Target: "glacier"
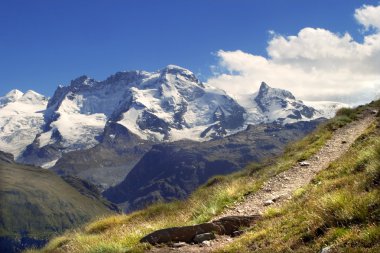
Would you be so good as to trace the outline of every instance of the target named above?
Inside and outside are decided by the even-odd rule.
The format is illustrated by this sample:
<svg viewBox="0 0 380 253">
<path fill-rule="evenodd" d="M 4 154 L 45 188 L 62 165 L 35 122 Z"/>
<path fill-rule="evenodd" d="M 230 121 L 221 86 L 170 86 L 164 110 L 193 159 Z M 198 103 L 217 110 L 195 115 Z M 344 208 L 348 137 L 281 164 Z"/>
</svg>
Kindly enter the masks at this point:
<svg viewBox="0 0 380 253">
<path fill-rule="evenodd" d="M 42 127 L 44 123 L 44 111 L 47 105 L 48 99 L 42 95 L 30 90 L 25 93 L 15 89 L 11 91 L 4 96 L 0 98 L 0 150 L 13 154 L 17 158 L 22 153 L 26 146 L 32 143 L 36 135 L 42 132 Z"/>
<path fill-rule="evenodd" d="M 296 99 L 291 92 L 271 87 L 263 81 L 258 92 L 238 97 L 233 97 L 221 90 L 200 81 L 190 70 L 174 65 L 169 65 L 155 72 L 139 71 L 128 71 L 118 72 L 102 81 L 97 81 L 86 76 L 79 77 L 66 86 L 59 86 L 50 99 L 32 91 L 23 93 L 15 89 L 0 99 L 0 150 L 11 153 L 20 161 L 46 167 L 52 167 L 63 153 L 92 148 L 101 141 L 108 125 L 117 124 L 124 127 L 132 134 L 144 141 L 157 142 L 171 142 L 186 139 L 197 141 L 204 141 L 219 138 L 242 131 L 249 125 L 277 121 L 284 124 L 300 121 L 308 121 L 322 117 L 331 118 L 336 110 L 347 105 L 335 102 L 305 102 Z"/>
</svg>

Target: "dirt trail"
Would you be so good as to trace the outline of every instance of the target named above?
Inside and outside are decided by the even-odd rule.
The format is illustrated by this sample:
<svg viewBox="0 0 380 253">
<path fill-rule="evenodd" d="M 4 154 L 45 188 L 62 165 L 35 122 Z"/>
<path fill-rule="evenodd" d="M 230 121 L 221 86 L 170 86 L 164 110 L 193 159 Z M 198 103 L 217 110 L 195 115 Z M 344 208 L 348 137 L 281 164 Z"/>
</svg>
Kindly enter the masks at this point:
<svg viewBox="0 0 380 253">
<path fill-rule="evenodd" d="M 363 116 L 363 118 L 335 131 L 332 137 L 316 154 L 309 158 L 303 166 L 299 164 L 286 171 L 283 172 L 268 180 L 260 190 L 248 196 L 241 202 L 226 210 L 220 215 L 214 218 L 215 220 L 225 216 L 236 215 L 245 215 L 262 214 L 267 208 L 279 206 L 285 201 L 291 198 L 292 194 L 295 190 L 307 185 L 318 172 L 328 167 L 328 165 L 346 152 L 353 143 L 369 126 L 374 120 L 374 115 Z M 227 236 L 219 236 L 214 240 L 209 242 L 209 245 L 188 245 L 178 248 L 171 248 L 167 247 L 161 248 L 154 248 L 149 252 L 210 252 L 231 242 L 234 239 Z"/>
</svg>

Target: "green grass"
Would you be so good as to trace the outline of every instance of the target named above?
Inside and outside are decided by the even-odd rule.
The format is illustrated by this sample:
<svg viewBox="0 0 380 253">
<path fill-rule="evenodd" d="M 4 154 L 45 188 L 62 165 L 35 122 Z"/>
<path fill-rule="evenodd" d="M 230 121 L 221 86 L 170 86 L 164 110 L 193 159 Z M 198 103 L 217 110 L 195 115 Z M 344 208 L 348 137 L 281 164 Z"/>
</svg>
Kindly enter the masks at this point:
<svg viewBox="0 0 380 253">
<path fill-rule="evenodd" d="M 346 154 L 331 164 L 329 168 L 319 173 L 310 185 L 295 192 L 291 201 L 280 209 L 269 209 L 262 220 L 247 233 L 233 243 L 218 252 L 320 252 L 323 247 L 332 246 L 334 252 L 380 252 L 380 153 L 380 123 L 379 121 L 359 138 Z"/>
<path fill-rule="evenodd" d="M 50 236 L 89 221 L 96 217 L 108 215 L 113 213 L 105 206 L 100 201 L 84 196 L 54 173 L 50 171 L 24 165 L 4 163 L 0 161 L 0 203 L 0 213 L 1 217 L 0 228 L 0 237 L 8 237 L 17 239 L 23 236 L 36 239 L 46 239 Z"/>
<path fill-rule="evenodd" d="M 68 231 L 63 235 L 52 240 L 42 250 L 32 250 L 28 252 L 141 252 L 150 247 L 146 244 L 140 244 L 139 240 L 147 234 L 155 230 L 169 227 L 195 224 L 208 221 L 220 213 L 227 207 L 243 199 L 244 195 L 257 191 L 267 179 L 290 168 L 299 161 L 306 159 L 317 152 L 331 136 L 334 130 L 356 119 L 363 109 L 353 109 L 341 110 L 340 115 L 324 124 L 311 134 L 299 141 L 289 145 L 283 155 L 275 159 L 265 161 L 261 164 L 252 164 L 242 171 L 228 176 L 218 176 L 209 180 L 206 184 L 193 193 L 187 200 L 155 204 L 143 210 L 126 215 L 117 215 L 94 221 L 75 231 Z M 241 249 L 250 249 L 250 241 L 267 237 L 270 228 L 263 228 L 259 230 L 250 232 L 249 237 L 245 236 L 246 240 L 239 240 L 239 244 L 233 244 L 236 253 Z M 267 212 L 265 220 L 279 219 L 289 213 L 285 210 L 274 209 Z M 299 192 L 294 197 L 300 201 L 308 197 L 309 188 Z M 290 240 L 293 239 L 294 235 L 303 231 L 297 229 L 284 236 Z M 285 226 L 295 226 L 290 219 Z M 308 223 L 305 214 L 300 218 L 304 217 L 304 224 Z M 342 214 L 341 219 L 348 218 Z M 377 173 L 372 171 L 375 178 Z M 327 198 L 326 205 L 330 203 Z"/>
</svg>

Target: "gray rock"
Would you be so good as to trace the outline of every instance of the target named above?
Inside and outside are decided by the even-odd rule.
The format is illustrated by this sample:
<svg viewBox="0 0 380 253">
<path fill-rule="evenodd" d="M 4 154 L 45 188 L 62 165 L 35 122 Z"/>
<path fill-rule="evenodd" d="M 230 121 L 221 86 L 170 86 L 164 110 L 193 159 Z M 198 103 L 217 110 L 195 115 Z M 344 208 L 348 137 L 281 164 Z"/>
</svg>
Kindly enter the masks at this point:
<svg viewBox="0 0 380 253">
<path fill-rule="evenodd" d="M 306 161 L 303 161 L 299 162 L 299 165 L 303 167 L 311 166 L 310 165 L 310 163 Z"/>
<path fill-rule="evenodd" d="M 264 203 L 264 206 L 268 206 L 275 203 L 274 202 L 271 198 L 270 200 L 266 200 Z"/>
<path fill-rule="evenodd" d="M 171 246 L 174 248 L 178 248 L 183 247 L 187 245 L 187 243 L 183 242 L 179 242 L 177 243 L 173 243 Z"/>
<path fill-rule="evenodd" d="M 211 242 L 206 240 L 207 241 L 204 241 L 201 243 L 200 244 L 201 247 L 210 247 L 211 246 Z"/>
<path fill-rule="evenodd" d="M 329 246 L 322 248 L 321 253 L 331 253 L 332 251 L 332 246 Z"/>
<path fill-rule="evenodd" d="M 204 223 L 197 225 L 192 226 L 176 227 L 169 228 L 158 230 L 149 234 L 139 241 L 143 243 L 146 242 L 154 245 L 163 243 L 182 242 L 186 242 L 188 243 L 195 242 L 199 243 L 205 240 L 210 240 L 210 238 L 214 239 L 215 237 L 214 233 L 221 235 L 232 235 L 234 231 L 238 231 L 242 227 L 248 227 L 254 223 L 262 217 L 259 215 L 254 215 L 252 216 L 228 216 L 220 219 L 213 222 L 208 223 Z"/>
<path fill-rule="evenodd" d="M 198 234 L 196 235 L 193 240 L 194 242 L 199 244 L 200 243 L 205 242 L 203 241 L 208 241 L 212 240 L 216 238 L 214 234 L 214 233 L 210 232 L 212 233 L 208 233 Z"/>
<path fill-rule="evenodd" d="M 15 157 L 11 154 L 0 151 L 0 161 L 11 164 L 15 163 L 14 158 Z"/>
</svg>

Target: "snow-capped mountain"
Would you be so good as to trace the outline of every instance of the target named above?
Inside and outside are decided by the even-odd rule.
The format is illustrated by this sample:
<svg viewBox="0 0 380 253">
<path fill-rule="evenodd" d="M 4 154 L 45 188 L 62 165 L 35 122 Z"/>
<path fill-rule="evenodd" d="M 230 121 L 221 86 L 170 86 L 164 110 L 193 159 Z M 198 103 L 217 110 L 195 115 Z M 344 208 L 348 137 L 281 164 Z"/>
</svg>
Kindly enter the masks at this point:
<svg viewBox="0 0 380 253">
<path fill-rule="evenodd" d="M 282 89 L 272 88 L 268 86 L 265 82 L 262 82 L 259 91 L 255 96 L 254 101 L 264 117 L 266 122 L 276 121 L 280 121 L 284 123 L 291 123 L 296 121 L 305 120 L 309 120 L 323 116 L 320 112 L 313 108 L 306 105 L 301 101 L 296 99 L 292 93 L 288 91 Z"/>
<path fill-rule="evenodd" d="M 41 127 L 44 123 L 43 114 L 48 101 L 45 97 L 33 91 L 27 91 L 25 94 L 18 90 L 12 90 L 3 97 L 0 97 L 0 150 L 13 154 L 17 158 L 25 147 L 33 142 L 36 135 L 42 131 Z"/>
<path fill-rule="evenodd" d="M 49 129 L 36 139 L 40 147 L 60 141 L 63 147 L 69 150 L 92 147 L 98 142 L 96 138 L 102 133 L 107 121 L 117 122 L 142 139 L 156 141 L 174 141 L 179 139 L 188 138 L 195 140 L 205 140 L 220 135 L 225 135 L 228 131 L 244 125 L 243 119 L 244 109 L 222 91 L 204 85 L 188 70 L 171 65 L 158 72 L 151 73 L 143 71 L 120 72 L 101 82 L 83 76 L 71 82 L 70 86 L 59 87 L 49 102 L 46 112 L 47 125 Z"/>
<path fill-rule="evenodd" d="M 119 72 L 103 81 L 96 81 L 86 76 L 80 77 L 74 80 L 67 86 L 59 86 L 46 106 L 46 99 L 37 100 L 35 106 L 39 109 L 34 111 L 35 115 L 28 114 L 28 120 L 32 117 L 40 119 L 33 123 L 34 130 L 26 136 L 8 133 L 7 138 L 17 138 L 12 143 L 13 153 L 17 155 L 29 144 L 19 161 L 31 163 L 48 167 L 53 166 L 55 162 L 62 154 L 70 151 L 88 149 L 95 146 L 105 138 L 114 138 L 114 135 L 104 136 L 105 130 L 111 124 L 117 124 L 125 128 L 133 135 L 145 141 L 158 142 L 169 142 L 184 139 L 190 139 L 196 141 L 204 141 L 221 137 L 244 130 L 248 124 L 278 121 L 284 124 L 304 120 L 310 120 L 325 116 L 323 111 L 319 111 L 298 100 L 288 91 L 272 88 L 263 82 L 257 93 L 234 99 L 223 91 L 210 86 L 199 81 L 191 71 L 174 65 L 170 65 L 165 68 L 156 72 L 136 71 Z M 13 92 L 0 100 L 3 105 L 21 102 L 24 96 L 19 92 Z M 0 149 L 11 152 L 2 142 Z M 2 113 L 3 121 L 9 116 Z"/>
<path fill-rule="evenodd" d="M 340 102 L 326 101 L 304 101 L 304 105 L 305 104 L 308 106 L 312 107 L 318 111 L 323 117 L 327 118 L 331 118 L 335 116 L 336 111 L 343 107 L 347 108 L 351 107 L 347 104 L 341 103 Z"/>
</svg>

